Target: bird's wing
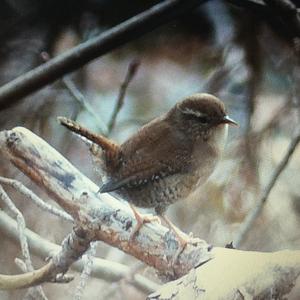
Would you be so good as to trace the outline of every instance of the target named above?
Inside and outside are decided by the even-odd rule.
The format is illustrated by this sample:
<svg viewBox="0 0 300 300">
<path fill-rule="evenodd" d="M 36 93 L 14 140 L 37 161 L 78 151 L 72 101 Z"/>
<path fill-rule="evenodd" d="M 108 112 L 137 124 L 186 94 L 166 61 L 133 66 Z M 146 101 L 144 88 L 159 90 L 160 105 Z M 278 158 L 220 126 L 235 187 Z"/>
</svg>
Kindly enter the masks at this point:
<svg viewBox="0 0 300 300">
<path fill-rule="evenodd" d="M 159 130 L 155 130 L 156 124 L 151 124 L 145 127 L 128 141 L 121 145 L 121 150 L 124 155 L 122 163 L 117 173 L 117 176 L 112 176 L 100 189 L 101 193 L 113 191 L 125 186 L 131 188 L 141 186 L 155 180 L 181 172 L 187 172 L 190 165 L 191 155 L 191 145 L 181 133 L 176 133 L 166 124 L 159 123 Z M 179 142 L 184 139 L 186 142 Z"/>
</svg>

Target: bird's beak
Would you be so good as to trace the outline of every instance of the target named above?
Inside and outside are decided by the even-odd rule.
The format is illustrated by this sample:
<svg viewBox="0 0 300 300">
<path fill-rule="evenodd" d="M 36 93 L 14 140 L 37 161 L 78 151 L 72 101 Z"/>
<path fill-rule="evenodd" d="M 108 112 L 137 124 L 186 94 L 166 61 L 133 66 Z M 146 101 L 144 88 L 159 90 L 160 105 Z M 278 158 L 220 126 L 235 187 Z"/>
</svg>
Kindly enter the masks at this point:
<svg viewBox="0 0 300 300">
<path fill-rule="evenodd" d="M 227 115 L 223 118 L 222 123 L 224 123 L 226 124 L 238 126 L 238 123 L 232 119 Z"/>
</svg>

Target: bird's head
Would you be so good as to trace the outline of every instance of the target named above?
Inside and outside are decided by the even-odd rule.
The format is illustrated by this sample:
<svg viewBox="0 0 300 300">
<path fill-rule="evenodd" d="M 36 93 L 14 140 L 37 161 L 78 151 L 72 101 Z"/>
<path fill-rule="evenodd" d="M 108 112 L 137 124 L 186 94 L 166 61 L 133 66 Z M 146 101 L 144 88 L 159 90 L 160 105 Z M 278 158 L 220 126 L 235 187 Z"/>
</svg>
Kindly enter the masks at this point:
<svg viewBox="0 0 300 300">
<path fill-rule="evenodd" d="M 197 125 L 203 129 L 207 129 L 218 126 L 223 124 L 236 125 L 238 124 L 226 114 L 225 107 L 222 101 L 216 97 L 212 95 L 203 93 L 198 93 L 200 94 L 195 94 L 188 97 L 182 101 L 176 104 L 175 109 L 181 116 L 183 122 L 185 121 L 189 121 L 189 123 Z"/>
</svg>

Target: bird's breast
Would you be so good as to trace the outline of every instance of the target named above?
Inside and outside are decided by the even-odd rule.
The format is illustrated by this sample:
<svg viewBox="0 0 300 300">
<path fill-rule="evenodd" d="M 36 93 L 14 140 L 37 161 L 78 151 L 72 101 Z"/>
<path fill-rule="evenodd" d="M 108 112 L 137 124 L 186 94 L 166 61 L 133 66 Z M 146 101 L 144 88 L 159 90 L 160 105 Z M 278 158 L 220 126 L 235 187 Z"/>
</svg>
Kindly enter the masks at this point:
<svg viewBox="0 0 300 300">
<path fill-rule="evenodd" d="M 191 171 L 190 170 L 191 175 L 196 181 L 193 190 L 197 189 L 200 186 L 205 183 L 214 170 L 224 149 L 225 143 L 227 138 L 228 126 L 227 124 L 214 128 L 214 131 L 210 132 L 209 136 L 206 140 L 201 140 L 195 145 L 193 153 Z"/>
<path fill-rule="evenodd" d="M 212 144 L 220 154 L 223 152 L 227 138 L 228 134 L 228 124 L 221 124 L 215 128 L 215 131 L 212 136 Z"/>
</svg>

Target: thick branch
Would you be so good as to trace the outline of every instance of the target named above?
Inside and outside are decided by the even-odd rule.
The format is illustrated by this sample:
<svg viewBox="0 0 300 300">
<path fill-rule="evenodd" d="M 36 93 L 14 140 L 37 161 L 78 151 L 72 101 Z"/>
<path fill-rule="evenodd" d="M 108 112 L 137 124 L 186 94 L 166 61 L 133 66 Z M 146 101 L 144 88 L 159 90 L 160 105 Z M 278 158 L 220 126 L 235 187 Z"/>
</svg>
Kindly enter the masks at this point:
<svg viewBox="0 0 300 300">
<path fill-rule="evenodd" d="M 204 0 L 167 0 L 156 5 L 149 9 L 110 29 L 96 37 L 85 42 L 48 61 L 44 64 L 34 69 L 6 84 L 0 88 L 0 111 L 10 106 L 21 98 L 26 96 L 51 83 L 68 73 L 76 70 L 92 60 L 103 55 L 116 48 L 170 21 L 179 15 L 206 1 Z"/>
<path fill-rule="evenodd" d="M 18 127 L 10 131 L 0 132 L 0 148 L 5 156 L 23 172 L 49 193 L 59 205 L 65 209 L 74 218 L 75 222 L 87 230 L 92 240 L 101 240 L 132 255 L 158 270 L 165 275 L 171 277 L 179 277 L 185 274 L 196 265 L 210 257 L 210 247 L 204 240 L 193 245 L 189 244 L 174 262 L 176 255 L 180 246 L 174 235 L 166 228 L 157 223 L 147 224 L 143 226 L 134 240 L 130 239 L 132 231 L 136 225 L 136 221 L 130 209 L 124 204 L 109 195 L 97 195 L 98 187 L 83 175 L 62 156 L 44 141 L 25 128 Z"/>
<path fill-rule="evenodd" d="M 212 251 L 214 258 L 203 265 L 191 271 L 185 276 L 175 281 L 170 282 L 161 287 L 157 292 L 149 296 L 147 300 L 157 300 L 162 299 L 167 300 L 204 299 L 224 300 L 241 299 L 286 299 L 286 295 L 292 290 L 296 280 L 300 274 L 300 251 L 290 251 L 286 250 L 273 253 L 265 253 L 250 251 L 243 251 L 231 249 L 215 248 Z"/>
</svg>

